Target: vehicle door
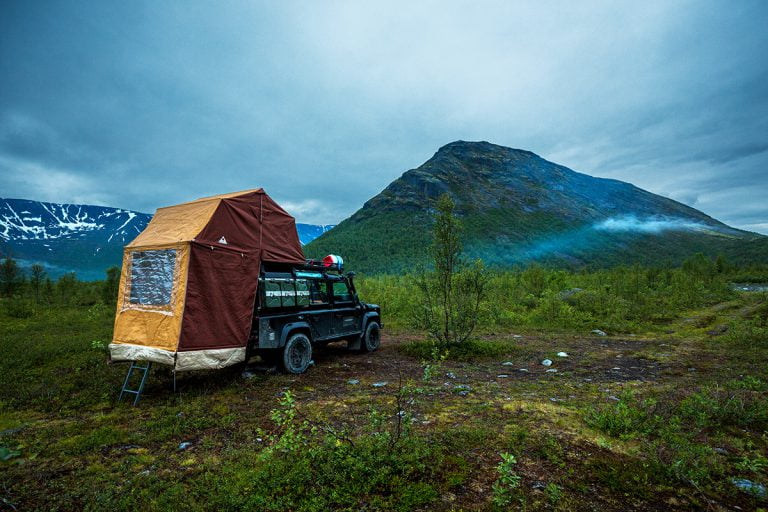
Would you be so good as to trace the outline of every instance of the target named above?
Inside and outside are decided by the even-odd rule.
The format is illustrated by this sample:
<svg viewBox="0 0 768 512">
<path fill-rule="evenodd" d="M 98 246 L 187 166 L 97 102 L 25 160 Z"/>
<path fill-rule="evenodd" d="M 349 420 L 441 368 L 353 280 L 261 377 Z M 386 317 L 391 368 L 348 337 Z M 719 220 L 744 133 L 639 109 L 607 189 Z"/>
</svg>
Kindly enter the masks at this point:
<svg viewBox="0 0 768 512">
<path fill-rule="evenodd" d="M 309 291 L 309 307 L 307 311 L 307 317 L 313 332 L 313 340 L 321 340 L 333 337 L 332 328 L 332 312 L 331 308 L 330 291 L 326 279 L 308 279 L 306 280 Z"/>
<path fill-rule="evenodd" d="M 345 280 L 341 279 L 330 281 L 331 287 L 333 306 L 333 319 L 332 328 L 334 336 L 341 336 L 360 332 L 360 321 L 358 308 L 352 291 Z"/>
</svg>

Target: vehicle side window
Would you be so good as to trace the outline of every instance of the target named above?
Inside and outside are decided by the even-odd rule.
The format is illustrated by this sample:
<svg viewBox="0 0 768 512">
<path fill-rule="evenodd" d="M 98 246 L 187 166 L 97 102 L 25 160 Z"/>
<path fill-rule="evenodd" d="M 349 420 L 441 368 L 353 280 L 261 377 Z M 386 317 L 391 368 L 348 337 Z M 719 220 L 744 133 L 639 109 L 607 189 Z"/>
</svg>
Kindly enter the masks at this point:
<svg viewBox="0 0 768 512">
<path fill-rule="evenodd" d="M 282 307 L 292 307 L 296 306 L 296 291 L 294 281 L 286 280 L 281 282 L 280 283 L 281 291 Z"/>
<path fill-rule="evenodd" d="M 307 281 L 309 285 L 310 298 L 311 304 L 327 304 L 329 301 L 325 283 L 326 282 L 312 279 Z"/>
<path fill-rule="evenodd" d="M 308 306 L 310 302 L 310 294 L 308 284 L 306 280 L 298 279 L 295 281 L 296 291 L 296 300 L 298 306 Z"/>
<path fill-rule="evenodd" d="M 308 303 L 308 292 L 305 281 L 296 281 L 289 279 L 266 279 L 261 282 L 262 303 L 264 307 L 270 308 L 287 307 L 306 306 Z"/>
<path fill-rule="evenodd" d="M 265 301 L 264 305 L 269 308 L 277 307 L 281 307 L 281 297 L 282 293 L 281 288 L 279 282 L 272 280 L 266 280 L 264 283 L 265 297 Z"/>
<path fill-rule="evenodd" d="M 352 296 L 349 290 L 346 282 L 342 281 L 337 281 L 333 283 L 333 293 L 335 302 L 348 302 L 352 301 Z"/>
</svg>

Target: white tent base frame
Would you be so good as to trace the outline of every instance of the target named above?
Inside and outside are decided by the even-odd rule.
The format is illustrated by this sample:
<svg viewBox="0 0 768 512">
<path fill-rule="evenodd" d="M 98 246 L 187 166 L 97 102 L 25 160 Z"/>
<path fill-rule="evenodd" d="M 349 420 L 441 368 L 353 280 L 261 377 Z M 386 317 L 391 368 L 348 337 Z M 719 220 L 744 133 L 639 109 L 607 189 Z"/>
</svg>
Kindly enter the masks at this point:
<svg viewBox="0 0 768 512">
<path fill-rule="evenodd" d="M 246 347 L 186 351 L 178 352 L 139 345 L 124 343 L 111 343 L 109 347 L 111 361 L 146 361 L 171 366 L 176 372 L 181 371 L 220 369 L 245 361 L 246 353 Z"/>
</svg>

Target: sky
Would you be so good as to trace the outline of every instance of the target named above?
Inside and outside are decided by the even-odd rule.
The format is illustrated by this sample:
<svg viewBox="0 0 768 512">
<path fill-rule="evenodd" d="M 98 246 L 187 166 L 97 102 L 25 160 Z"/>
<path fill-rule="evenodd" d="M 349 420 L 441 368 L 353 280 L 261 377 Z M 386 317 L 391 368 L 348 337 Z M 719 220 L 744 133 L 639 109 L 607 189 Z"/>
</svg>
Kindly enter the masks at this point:
<svg viewBox="0 0 768 512">
<path fill-rule="evenodd" d="M 768 234 L 768 21 L 768 1 L 485 1 L 325 2 L 192 1 L 188 2 L 124 1 L 37 2 L 0 0 L 0 197 L 106 205 L 152 213 L 158 207 L 218 193 L 262 187 L 301 222 L 325 224 L 341 222 L 408 169 L 418 167 L 444 145 L 455 140 L 482 140 L 535 152 L 545 158 L 589 175 L 620 179 L 694 207 L 733 226 Z"/>
</svg>

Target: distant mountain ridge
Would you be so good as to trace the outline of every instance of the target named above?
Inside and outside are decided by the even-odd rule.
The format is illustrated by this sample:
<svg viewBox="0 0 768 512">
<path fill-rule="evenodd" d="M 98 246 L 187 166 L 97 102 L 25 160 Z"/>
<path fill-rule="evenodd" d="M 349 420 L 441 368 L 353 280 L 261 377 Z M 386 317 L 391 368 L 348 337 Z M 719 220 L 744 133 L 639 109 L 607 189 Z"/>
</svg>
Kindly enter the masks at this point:
<svg viewBox="0 0 768 512">
<path fill-rule="evenodd" d="M 335 225 L 320 225 L 297 223 L 296 225 L 299 238 L 301 244 L 306 245 L 321 235 L 335 227 Z"/>
<path fill-rule="evenodd" d="M 32 263 L 43 263 L 53 277 L 72 270 L 82 279 L 102 279 L 106 268 L 112 265 L 120 265 L 123 247 L 139 234 L 151 220 L 152 215 L 125 209 L 91 205 L 53 203 L 22 199 L 0 199 L 0 255 L 13 257 L 28 266 Z M 301 244 L 306 244 L 330 229 L 334 226 L 297 223 L 297 230 Z"/>
<path fill-rule="evenodd" d="M 696 252 L 714 253 L 722 252 L 737 258 L 746 253 L 768 258 L 768 237 L 735 229 L 693 208 L 622 181 L 592 177 L 546 160 L 531 152 L 483 142 L 456 141 L 442 147 L 424 164 L 406 172 L 333 230 L 310 243 L 306 249 L 309 257 L 334 252 L 344 255 L 349 267 L 366 272 L 394 272 L 407 270 L 425 261 L 435 200 L 447 192 L 456 202 L 456 211 L 465 226 L 464 241 L 466 256 L 482 258 L 489 265 L 507 266 L 535 261 L 570 266 L 603 266 L 621 263 L 678 262 Z"/>
</svg>

